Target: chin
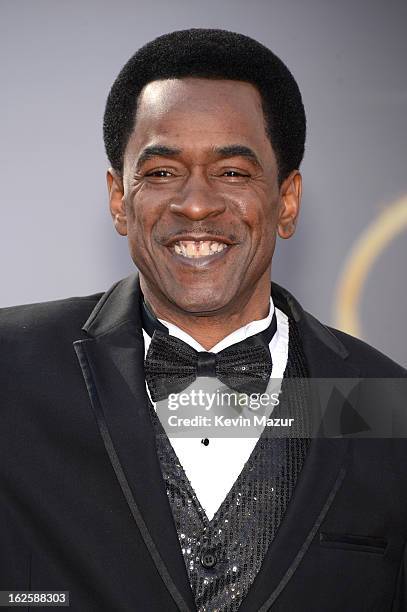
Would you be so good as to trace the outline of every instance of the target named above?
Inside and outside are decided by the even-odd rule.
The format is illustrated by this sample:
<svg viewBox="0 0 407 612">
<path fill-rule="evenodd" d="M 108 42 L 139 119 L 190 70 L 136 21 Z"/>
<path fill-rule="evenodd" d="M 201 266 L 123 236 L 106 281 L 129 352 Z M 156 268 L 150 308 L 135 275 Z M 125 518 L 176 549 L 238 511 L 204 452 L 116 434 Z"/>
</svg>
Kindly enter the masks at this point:
<svg viewBox="0 0 407 612">
<path fill-rule="evenodd" d="M 191 314 L 216 312 L 223 309 L 230 301 L 233 301 L 233 297 L 229 297 L 214 291 L 213 294 L 205 288 L 200 291 L 195 290 L 190 292 L 186 291 L 180 292 L 175 295 L 168 294 L 169 299 L 182 310 Z"/>
</svg>

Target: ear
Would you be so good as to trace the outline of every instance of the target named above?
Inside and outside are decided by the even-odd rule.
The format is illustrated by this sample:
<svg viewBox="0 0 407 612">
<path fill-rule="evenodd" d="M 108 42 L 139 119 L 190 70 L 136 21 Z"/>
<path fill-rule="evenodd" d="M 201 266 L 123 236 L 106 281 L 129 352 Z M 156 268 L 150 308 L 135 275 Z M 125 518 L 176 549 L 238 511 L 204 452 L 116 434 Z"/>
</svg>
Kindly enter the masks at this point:
<svg viewBox="0 0 407 612">
<path fill-rule="evenodd" d="M 109 206 L 114 225 L 118 233 L 123 236 L 127 236 L 127 220 L 124 199 L 123 179 L 122 179 L 121 175 L 112 168 L 109 168 L 106 174 L 109 197 Z"/>
<path fill-rule="evenodd" d="M 290 174 L 283 182 L 280 188 L 280 210 L 277 227 L 278 234 L 281 238 L 286 239 L 291 237 L 295 231 L 300 208 L 302 189 L 302 177 L 298 170 L 294 170 Z"/>
</svg>

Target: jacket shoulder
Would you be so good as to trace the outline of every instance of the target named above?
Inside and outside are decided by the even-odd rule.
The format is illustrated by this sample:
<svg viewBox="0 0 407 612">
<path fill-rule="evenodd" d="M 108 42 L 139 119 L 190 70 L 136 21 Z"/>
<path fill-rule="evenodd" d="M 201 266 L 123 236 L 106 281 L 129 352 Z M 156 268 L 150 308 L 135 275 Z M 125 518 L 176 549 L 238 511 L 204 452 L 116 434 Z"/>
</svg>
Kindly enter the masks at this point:
<svg viewBox="0 0 407 612">
<path fill-rule="evenodd" d="M 67 298 L 43 302 L 0 308 L 0 343 L 9 339 L 17 340 L 19 336 L 26 341 L 30 337 L 46 334 L 76 335 L 77 339 L 82 335 L 81 328 L 103 293 L 99 292 L 91 295 Z"/>
<path fill-rule="evenodd" d="M 272 295 L 275 305 L 281 308 L 287 315 L 291 315 L 299 325 L 305 341 L 312 346 L 314 352 L 318 355 L 318 340 L 322 340 L 328 347 L 358 369 L 362 377 L 371 378 L 407 378 L 407 370 L 387 356 L 367 343 L 337 329 L 324 324 L 309 312 L 305 310 L 294 296 L 283 287 L 273 282 L 272 287 Z"/>
<path fill-rule="evenodd" d="M 407 377 L 407 370 L 380 351 L 367 343 L 351 335 L 330 326 L 325 326 L 345 347 L 349 353 L 348 359 L 357 367 L 360 368 L 362 376 L 369 377 L 388 378 L 386 377 L 403 378 Z"/>
</svg>

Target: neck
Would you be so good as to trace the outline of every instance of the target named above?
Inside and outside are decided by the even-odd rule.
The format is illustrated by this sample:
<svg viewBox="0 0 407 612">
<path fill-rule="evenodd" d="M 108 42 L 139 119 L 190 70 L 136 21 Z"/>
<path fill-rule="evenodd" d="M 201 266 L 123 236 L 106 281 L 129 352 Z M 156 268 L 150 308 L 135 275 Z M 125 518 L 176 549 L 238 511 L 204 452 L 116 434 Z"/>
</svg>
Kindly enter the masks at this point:
<svg viewBox="0 0 407 612">
<path fill-rule="evenodd" d="M 203 315 L 192 314 L 177 307 L 167 299 L 150 290 L 148 285 L 140 273 L 140 286 L 147 304 L 156 317 L 172 323 L 187 333 L 208 351 L 224 338 L 234 331 L 253 321 L 265 318 L 269 314 L 271 289 L 270 270 L 255 287 L 245 294 L 237 296 L 232 303 L 225 306 L 221 311 Z"/>
</svg>

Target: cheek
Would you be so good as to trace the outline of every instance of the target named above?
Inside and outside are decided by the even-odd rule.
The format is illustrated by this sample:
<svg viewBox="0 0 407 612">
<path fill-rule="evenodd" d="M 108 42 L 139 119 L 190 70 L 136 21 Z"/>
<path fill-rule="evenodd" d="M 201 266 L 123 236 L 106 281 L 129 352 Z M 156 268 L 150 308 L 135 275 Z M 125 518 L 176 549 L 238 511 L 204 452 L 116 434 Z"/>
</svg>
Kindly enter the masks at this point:
<svg viewBox="0 0 407 612">
<path fill-rule="evenodd" d="M 263 235 L 270 235 L 270 233 L 276 230 L 278 214 L 278 199 L 263 199 L 244 203 L 241 207 L 240 211 L 241 219 L 251 230 L 259 238 Z"/>
<path fill-rule="evenodd" d="M 277 231 L 278 211 L 278 196 L 276 197 L 267 199 L 265 198 L 258 202 L 256 207 L 248 208 L 246 212 L 246 223 L 251 227 L 252 243 L 250 248 L 254 250 L 253 259 L 253 263 L 262 270 L 270 264 L 275 248 Z"/>
<path fill-rule="evenodd" d="M 138 266 L 144 268 L 143 262 L 150 267 L 155 263 L 160 254 L 160 248 L 158 244 L 159 239 L 163 232 L 166 225 L 164 221 L 165 216 L 166 204 L 161 202 L 157 203 L 157 198 L 150 195 L 139 193 L 132 200 L 129 206 L 129 212 L 128 235 L 130 248 L 133 258 Z"/>
<path fill-rule="evenodd" d="M 130 231 L 132 235 L 142 242 L 144 242 L 150 237 L 152 228 L 158 217 L 158 213 L 153 201 L 149 198 L 143 197 L 143 194 L 136 194 L 126 205 Z"/>
</svg>

